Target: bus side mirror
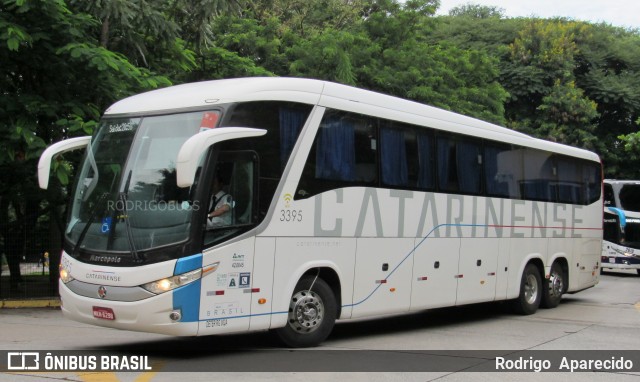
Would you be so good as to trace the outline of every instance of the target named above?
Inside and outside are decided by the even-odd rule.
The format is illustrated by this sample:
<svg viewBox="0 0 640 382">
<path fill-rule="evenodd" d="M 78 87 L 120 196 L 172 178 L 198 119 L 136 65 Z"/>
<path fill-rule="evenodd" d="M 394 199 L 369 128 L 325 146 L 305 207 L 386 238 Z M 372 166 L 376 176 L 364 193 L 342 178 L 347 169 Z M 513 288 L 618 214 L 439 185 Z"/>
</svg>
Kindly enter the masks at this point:
<svg viewBox="0 0 640 382">
<path fill-rule="evenodd" d="M 84 136 L 80 137 L 67 139 L 56 143 L 50 146 L 44 151 L 40 157 L 38 165 L 38 175 L 39 187 L 42 189 L 48 189 L 49 175 L 52 158 L 65 152 L 88 147 L 92 136 Z"/>
<path fill-rule="evenodd" d="M 177 186 L 182 187 L 189 187 L 193 184 L 197 168 L 201 157 L 213 144 L 227 140 L 260 136 L 264 135 L 268 132 L 263 129 L 236 127 L 226 127 L 222 128 L 216 128 L 197 133 L 186 141 L 182 146 L 179 151 L 176 163 Z"/>
</svg>

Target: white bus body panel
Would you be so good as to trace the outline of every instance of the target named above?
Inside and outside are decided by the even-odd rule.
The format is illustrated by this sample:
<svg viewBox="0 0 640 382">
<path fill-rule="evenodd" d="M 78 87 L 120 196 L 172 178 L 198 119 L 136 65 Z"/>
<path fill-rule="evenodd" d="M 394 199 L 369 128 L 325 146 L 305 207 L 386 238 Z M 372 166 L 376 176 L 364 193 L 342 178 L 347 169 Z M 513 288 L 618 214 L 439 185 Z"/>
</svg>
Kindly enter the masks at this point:
<svg viewBox="0 0 640 382">
<path fill-rule="evenodd" d="M 460 238 L 443 238 L 429 237 L 424 240 L 416 239 L 416 248 L 413 258 L 413 267 L 411 307 L 411 311 L 450 306 L 455 305 L 457 292 L 458 280 L 456 276 L 458 272 Z"/>
<path fill-rule="evenodd" d="M 276 250 L 273 283 L 273 311 L 271 328 L 283 327 L 286 323 L 290 300 L 296 284 L 307 270 L 322 267 L 329 268 L 336 272 L 341 282 L 341 296 L 343 308 L 341 318 L 349 318 L 351 314 L 350 306 L 352 302 L 353 288 L 350 282 L 354 274 L 354 255 L 356 248 L 356 240 L 349 238 L 325 237 L 276 237 Z"/>
<path fill-rule="evenodd" d="M 253 280 L 253 266 L 255 250 L 255 236 L 240 241 L 218 247 L 203 254 L 203 265 L 220 262 L 216 271 L 203 277 L 201 282 L 199 320 L 200 326 L 199 335 L 247 331 L 250 327 Z M 259 289 L 268 293 L 268 284 Z"/>
</svg>

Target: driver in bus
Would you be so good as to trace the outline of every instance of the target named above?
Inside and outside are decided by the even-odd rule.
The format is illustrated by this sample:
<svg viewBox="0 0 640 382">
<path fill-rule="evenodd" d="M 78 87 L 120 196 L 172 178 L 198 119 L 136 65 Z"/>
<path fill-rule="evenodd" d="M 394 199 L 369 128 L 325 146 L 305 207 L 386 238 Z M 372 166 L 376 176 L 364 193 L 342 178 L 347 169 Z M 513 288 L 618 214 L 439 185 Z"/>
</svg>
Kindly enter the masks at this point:
<svg viewBox="0 0 640 382">
<path fill-rule="evenodd" d="M 216 174 L 214 178 L 212 190 L 212 196 L 210 200 L 208 213 L 207 216 L 207 229 L 210 229 L 231 224 L 231 219 L 232 199 L 231 195 L 226 192 L 223 187 L 223 182 L 221 176 L 220 171 L 216 171 Z"/>
</svg>

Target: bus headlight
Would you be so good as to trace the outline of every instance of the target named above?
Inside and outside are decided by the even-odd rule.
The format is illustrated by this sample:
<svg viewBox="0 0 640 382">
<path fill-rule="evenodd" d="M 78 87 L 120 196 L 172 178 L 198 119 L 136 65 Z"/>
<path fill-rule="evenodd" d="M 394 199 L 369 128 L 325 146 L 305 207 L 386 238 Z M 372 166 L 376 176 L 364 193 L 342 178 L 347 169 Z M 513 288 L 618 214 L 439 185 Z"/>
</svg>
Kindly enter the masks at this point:
<svg viewBox="0 0 640 382">
<path fill-rule="evenodd" d="M 196 270 L 188 272 L 178 275 L 158 280 L 145 284 L 141 285 L 141 287 L 152 293 L 159 294 L 166 292 L 191 283 L 201 278 L 202 273 L 202 269 L 196 269 Z"/>
<path fill-rule="evenodd" d="M 61 281 L 65 284 L 69 283 L 70 281 L 74 280 L 74 279 L 67 270 L 61 267 L 59 269 L 59 274 Z"/>
<path fill-rule="evenodd" d="M 159 294 L 167 292 L 182 286 L 187 285 L 216 270 L 219 264 L 220 263 L 215 263 L 208 266 L 191 271 L 178 275 L 158 280 L 141 285 L 144 289 L 155 294 Z"/>
</svg>

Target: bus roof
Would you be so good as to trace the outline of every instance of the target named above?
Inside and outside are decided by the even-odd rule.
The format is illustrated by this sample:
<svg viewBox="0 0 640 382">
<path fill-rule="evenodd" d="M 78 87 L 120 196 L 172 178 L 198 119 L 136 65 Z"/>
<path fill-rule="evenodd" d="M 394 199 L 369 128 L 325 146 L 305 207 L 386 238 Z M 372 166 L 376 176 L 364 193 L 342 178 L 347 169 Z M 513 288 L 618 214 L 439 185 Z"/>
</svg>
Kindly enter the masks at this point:
<svg viewBox="0 0 640 382">
<path fill-rule="evenodd" d="M 561 153 L 572 156 L 598 161 L 598 156 L 591 152 L 573 147 L 534 138 L 510 129 L 463 115 L 415 102 L 375 92 L 336 83 L 312 79 L 275 77 L 250 77 L 246 78 L 216 80 L 184 84 L 155 90 L 129 97 L 117 102 L 106 110 L 105 116 L 118 116 L 163 113 L 210 108 L 218 104 L 265 100 L 297 102 L 345 110 L 432 128 L 526 146 Z"/>
</svg>

